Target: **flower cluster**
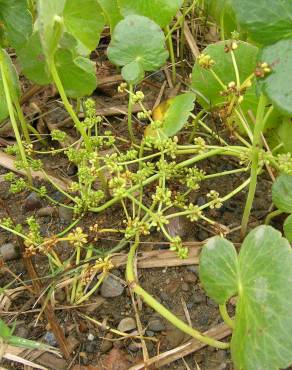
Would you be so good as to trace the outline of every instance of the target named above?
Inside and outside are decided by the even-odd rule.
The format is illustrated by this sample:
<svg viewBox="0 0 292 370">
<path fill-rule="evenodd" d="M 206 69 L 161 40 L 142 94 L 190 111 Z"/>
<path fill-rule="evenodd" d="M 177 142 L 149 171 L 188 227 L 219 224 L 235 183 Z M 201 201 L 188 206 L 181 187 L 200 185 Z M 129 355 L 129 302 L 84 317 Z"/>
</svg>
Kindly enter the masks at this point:
<svg viewBox="0 0 292 370">
<path fill-rule="evenodd" d="M 178 236 L 174 236 L 176 237 L 173 237 L 171 242 L 170 245 L 170 249 L 171 251 L 175 251 L 177 253 L 178 257 L 182 259 L 186 259 L 188 256 L 188 248 L 183 246 L 181 238 Z"/>
<path fill-rule="evenodd" d="M 212 209 L 217 208 L 215 209 L 219 209 L 221 208 L 223 204 L 218 192 L 214 190 L 211 190 L 207 195 L 208 199 L 209 197 L 211 201 L 210 208 Z"/>
</svg>

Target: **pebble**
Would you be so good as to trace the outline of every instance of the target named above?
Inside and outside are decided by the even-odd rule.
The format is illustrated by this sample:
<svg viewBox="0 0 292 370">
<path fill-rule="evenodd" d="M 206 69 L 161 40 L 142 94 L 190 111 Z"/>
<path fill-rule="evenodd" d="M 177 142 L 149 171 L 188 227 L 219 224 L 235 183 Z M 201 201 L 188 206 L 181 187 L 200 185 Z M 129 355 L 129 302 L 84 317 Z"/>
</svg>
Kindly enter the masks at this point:
<svg viewBox="0 0 292 370">
<path fill-rule="evenodd" d="M 204 230 L 199 230 L 197 234 L 197 238 L 199 241 L 203 241 L 207 239 L 209 236 L 208 232 L 207 232 Z"/>
<path fill-rule="evenodd" d="M 29 337 L 29 331 L 28 327 L 24 326 L 20 326 L 16 328 L 14 335 L 15 335 L 22 338 L 28 339 Z"/>
<path fill-rule="evenodd" d="M 151 318 L 150 319 L 148 323 L 147 329 L 148 329 L 153 332 L 159 332 L 164 330 L 165 328 L 165 326 L 161 318 L 159 317 L 155 316 Z"/>
<path fill-rule="evenodd" d="M 195 304 L 197 304 L 204 303 L 206 299 L 205 295 L 203 293 L 199 292 L 195 292 L 193 296 L 193 300 Z"/>
<path fill-rule="evenodd" d="M 73 210 L 69 208 L 63 207 L 65 206 L 60 206 L 58 210 L 59 216 L 61 221 L 68 223 L 70 223 L 72 221 L 73 215 Z"/>
<path fill-rule="evenodd" d="M 137 352 L 141 347 L 141 344 L 134 341 L 133 341 L 128 345 L 128 349 L 133 352 Z"/>
<path fill-rule="evenodd" d="M 73 176 L 77 173 L 78 169 L 78 167 L 74 164 L 71 163 L 68 168 L 67 171 L 68 176 Z"/>
<path fill-rule="evenodd" d="M 17 247 L 12 243 L 5 243 L 7 244 L 3 244 L 0 248 L 0 254 L 5 262 L 6 261 L 7 261 L 15 259 L 19 257 L 19 251 Z"/>
<path fill-rule="evenodd" d="M 55 213 L 55 209 L 52 207 L 44 207 L 40 208 L 37 212 L 37 215 L 40 217 L 45 217 L 49 216 L 52 217 Z"/>
<path fill-rule="evenodd" d="M 109 276 L 103 281 L 100 292 L 101 296 L 105 298 L 111 298 L 121 296 L 124 290 L 124 286 L 119 280 L 114 278 L 111 276 Z"/>
<path fill-rule="evenodd" d="M 50 345 L 55 347 L 57 346 L 57 342 L 55 337 L 53 333 L 51 332 L 46 332 L 44 336 L 44 340 Z"/>
<path fill-rule="evenodd" d="M 93 353 L 96 352 L 97 346 L 95 341 L 88 341 L 85 346 L 85 351 L 89 353 Z"/>
<path fill-rule="evenodd" d="M 24 202 L 24 210 L 27 212 L 36 210 L 42 207 L 42 203 L 40 198 L 37 193 L 33 192 L 26 197 L 26 198 Z"/>
<path fill-rule="evenodd" d="M 106 353 L 107 352 L 113 347 L 113 343 L 110 339 L 114 338 L 112 333 L 107 333 L 104 338 L 101 345 L 100 350 L 102 353 Z"/>
<path fill-rule="evenodd" d="M 197 203 L 197 204 L 199 207 L 205 204 L 206 203 L 206 199 L 204 197 L 200 196 L 199 198 L 198 196 Z"/>
<path fill-rule="evenodd" d="M 186 272 L 188 273 L 184 274 L 184 280 L 186 283 L 195 284 L 196 284 L 196 283 L 198 279 L 197 277 L 194 273 L 190 272 Z"/>
<path fill-rule="evenodd" d="M 145 334 L 147 335 L 145 336 L 152 337 L 155 335 L 154 331 L 150 330 L 146 330 Z"/>
<path fill-rule="evenodd" d="M 92 333 L 89 333 L 87 337 L 88 341 L 93 341 L 95 337 L 94 336 Z"/>
<path fill-rule="evenodd" d="M 198 276 L 199 274 L 199 270 L 198 266 L 193 265 L 189 265 L 185 268 L 189 271 L 192 272 Z"/>
<path fill-rule="evenodd" d="M 176 328 L 170 328 L 166 333 L 166 338 L 171 347 L 176 347 L 182 343 L 185 337 L 185 334 L 180 330 Z"/>
<path fill-rule="evenodd" d="M 129 317 L 125 317 L 127 318 L 122 319 L 119 324 L 117 328 L 118 331 L 123 332 L 129 332 L 135 329 L 136 329 L 136 322 L 133 318 Z"/>
<path fill-rule="evenodd" d="M 182 291 L 187 292 L 190 290 L 188 283 L 183 282 L 181 286 L 182 290 Z"/>
</svg>

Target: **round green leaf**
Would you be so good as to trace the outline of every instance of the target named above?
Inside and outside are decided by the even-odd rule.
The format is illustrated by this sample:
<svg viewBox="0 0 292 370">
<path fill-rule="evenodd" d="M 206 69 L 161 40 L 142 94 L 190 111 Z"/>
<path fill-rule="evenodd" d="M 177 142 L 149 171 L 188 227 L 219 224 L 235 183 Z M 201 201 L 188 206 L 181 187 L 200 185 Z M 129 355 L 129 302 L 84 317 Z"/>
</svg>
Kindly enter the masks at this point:
<svg viewBox="0 0 292 370">
<path fill-rule="evenodd" d="M 245 30 L 249 32 L 251 38 L 257 42 L 268 45 L 284 38 L 292 37 L 292 0 L 231 0 L 239 23 Z"/>
<path fill-rule="evenodd" d="M 9 86 L 10 94 L 16 96 L 14 97 L 19 97 L 20 95 L 20 89 L 18 77 L 17 72 L 9 56 L 5 50 L 4 49 L 0 49 L 0 57 L 3 61 L 3 67 L 4 67 Z M 1 73 L 0 74 L 0 122 L 7 118 L 9 114 L 6 102 L 6 98 Z"/>
<path fill-rule="evenodd" d="M 263 90 L 277 108 L 283 112 L 291 116 L 292 112 L 292 90 L 291 86 L 292 82 L 292 36 L 291 39 L 280 41 L 270 46 L 264 48 L 260 56 L 260 60 L 267 63 L 271 66 L 272 72 L 266 77 L 262 83 Z"/>
<path fill-rule="evenodd" d="M 291 334 L 292 328 L 292 257 L 291 248 L 287 240 L 283 239 L 280 232 L 269 226 L 259 226 L 249 233 L 242 245 L 239 256 L 238 289 L 239 298 L 236 309 L 235 324 L 231 342 L 231 354 L 236 368 L 247 370 L 274 370 L 288 367 L 292 361 L 292 338 Z"/>
<path fill-rule="evenodd" d="M 62 18 L 65 2 L 65 0 L 38 0 L 37 5 L 38 3 L 37 11 L 38 9 L 38 24 L 41 40 L 42 46 L 47 59 L 52 58 L 58 46 L 58 44 L 63 32 L 63 18 Z"/>
<path fill-rule="evenodd" d="M 215 106 L 223 106 L 226 102 L 226 97 L 220 95 L 223 89 L 210 70 L 207 70 L 201 67 L 197 61 L 193 68 L 192 77 L 192 86 L 195 92 L 198 92 L 198 102 L 205 108 L 209 108 Z M 216 62 L 212 69 L 226 86 L 230 81 L 236 81 L 236 77 L 230 53 L 226 53 L 224 49 L 225 43 L 224 41 L 209 45 L 203 52 L 204 54 L 209 55 Z M 252 74 L 256 66 L 258 48 L 246 42 L 240 42 L 234 53 L 238 67 L 241 82 L 243 82 L 246 78 Z M 254 85 L 248 89 L 241 104 L 241 107 L 247 118 L 250 116 L 246 113 L 251 110 L 255 116 L 256 112 L 258 101 Z"/>
<path fill-rule="evenodd" d="M 179 132 L 187 122 L 191 112 L 194 108 L 194 104 L 195 96 L 193 93 L 189 92 L 188 93 L 182 94 L 175 97 L 172 101 L 164 116 L 162 130 L 169 138 Z"/>
<path fill-rule="evenodd" d="M 63 16 L 64 14 L 64 22 L 67 29 L 75 38 L 79 40 L 91 51 L 95 49 L 98 44 L 100 39 L 100 35 L 104 27 L 104 17 L 101 9 L 97 1 L 98 0 L 83 0 L 81 5 L 79 0 L 67 0 L 65 6 Z"/>
<path fill-rule="evenodd" d="M 285 237 L 287 238 L 290 243 L 292 243 L 292 214 L 291 213 L 286 219 L 283 226 L 284 230 Z"/>
<path fill-rule="evenodd" d="M 129 83 L 130 84 L 136 84 L 140 82 L 144 77 L 144 72 L 143 68 L 139 62 L 134 61 L 126 65 L 122 68 L 122 73 L 123 79 Z"/>
<path fill-rule="evenodd" d="M 105 17 L 106 18 L 109 25 L 110 25 L 111 33 L 112 34 L 116 25 L 116 23 L 117 25 L 121 19 L 122 21 L 122 16 L 119 9 L 118 5 L 117 0 L 98 0 L 98 1 L 100 5 L 103 10 Z"/>
<path fill-rule="evenodd" d="M 272 189 L 272 198 L 273 202 L 278 209 L 283 212 L 290 213 L 292 213 L 292 175 L 285 174 L 281 174 L 276 180 L 273 184 Z"/>
<path fill-rule="evenodd" d="M 236 21 L 236 17 L 232 7 L 232 0 L 207 0 L 206 5 L 206 13 L 211 16 L 215 19 L 219 26 L 224 28 L 224 34 L 226 38 L 230 38 L 232 32 L 237 30 L 238 28 Z"/>
<path fill-rule="evenodd" d="M 90 95 L 96 89 L 97 83 L 94 63 L 87 58 L 80 56 L 74 58 L 72 52 L 68 50 L 64 49 L 59 49 L 55 55 L 56 67 L 58 71 L 60 78 L 65 90 L 68 97 L 75 98 Z"/>
<path fill-rule="evenodd" d="M 168 56 L 168 52 L 165 50 L 164 35 L 158 25 L 151 20 L 143 16 L 132 15 L 119 22 L 114 31 L 111 42 L 108 49 L 108 57 L 113 63 L 119 66 L 126 66 L 134 61 L 140 64 L 144 71 L 154 71 L 164 64 Z"/>
<path fill-rule="evenodd" d="M 291 141 L 292 135 L 292 119 L 289 117 L 285 117 L 281 120 L 283 121 L 278 125 L 277 130 L 277 134 L 280 140 L 280 141 L 283 145 L 286 152 L 291 152 L 292 154 L 292 139 Z"/>
<path fill-rule="evenodd" d="M 29 79 L 40 85 L 45 85 L 53 82 L 48 71 L 45 57 L 41 43 L 40 36 L 38 30 L 32 34 L 25 46 L 18 51 L 18 56 L 22 69 L 23 74 Z"/>
<path fill-rule="evenodd" d="M 217 236 L 210 239 L 203 248 L 200 257 L 200 263 L 199 268 L 200 280 L 208 296 L 209 296 L 219 304 L 223 304 L 232 296 L 237 292 L 237 253 L 232 243 L 225 239 Z"/>
<path fill-rule="evenodd" d="M 226 302 L 234 293 L 238 294 L 233 334 L 231 342 L 231 353 L 235 368 L 245 370 L 274 370 L 288 367 L 292 361 L 292 338 L 291 334 L 292 328 L 292 255 L 291 248 L 287 240 L 283 238 L 280 232 L 269 226 L 259 226 L 250 232 L 243 242 L 238 258 L 232 244 L 226 240 L 218 237 L 212 238 L 203 249 L 200 260 L 200 277 L 203 285 L 210 297 L 220 304 Z"/>
<path fill-rule="evenodd" d="M 119 5 L 123 16 L 133 15 L 134 14 L 146 16 L 154 21 L 162 27 L 166 26 L 170 23 L 172 19 L 183 4 L 183 0 L 118 0 Z"/>
<path fill-rule="evenodd" d="M 7 33 L 8 38 L 12 46 L 16 48 L 22 47 L 32 33 L 32 18 L 28 8 L 27 0 L 0 0 L 0 23 L 3 22 L 5 30 Z"/>
</svg>

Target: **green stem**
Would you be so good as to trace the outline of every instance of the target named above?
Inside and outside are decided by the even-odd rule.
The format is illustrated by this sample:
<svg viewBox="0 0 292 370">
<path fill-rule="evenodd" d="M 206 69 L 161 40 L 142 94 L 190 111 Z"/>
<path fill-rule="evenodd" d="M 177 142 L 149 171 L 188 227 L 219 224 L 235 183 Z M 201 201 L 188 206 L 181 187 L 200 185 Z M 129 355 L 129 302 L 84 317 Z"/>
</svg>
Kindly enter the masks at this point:
<svg viewBox="0 0 292 370">
<path fill-rule="evenodd" d="M 138 295 L 153 309 L 172 324 L 179 329 L 185 333 L 204 343 L 219 349 L 225 349 L 229 348 L 229 343 L 226 343 L 215 340 L 212 338 L 204 335 L 198 331 L 194 329 L 176 316 L 156 300 L 148 293 L 141 287 L 139 286 L 135 280 L 134 268 L 133 267 L 134 257 L 139 244 L 139 239 L 137 236 L 135 242 L 131 247 L 128 256 L 127 264 L 126 269 L 126 279 L 128 283 L 130 288 Z"/>
<path fill-rule="evenodd" d="M 265 219 L 265 223 L 266 225 L 270 224 L 270 223 L 273 218 L 278 216 L 279 215 L 283 214 L 283 212 L 278 209 L 277 210 L 273 210 L 275 211 L 269 213 L 266 217 Z"/>
<path fill-rule="evenodd" d="M 131 83 L 129 86 L 129 93 L 128 110 L 128 130 L 132 144 L 135 143 L 135 140 L 133 132 L 132 120 L 132 116 L 133 98 L 133 86 Z"/>
<path fill-rule="evenodd" d="M 28 125 L 24 117 L 23 113 L 19 104 L 19 101 L 16 99 L 15 98 L 14 104 L 21 126 L 23 134 L 27 143 L 27 144 L 31 144 L 31 142 L 28 130 Z M 39 134 L 38 137 L 39 138 L 40 138 Z"/>
<path fill-rule="evenodd" d="M 219 310 L 222 317 L 224 321 L 230 328 L 234 329 L 235 326 L 234 321 L 229 315 L 227 311 L 226 304 L 223 304 L 219 305 Z"/>
<path fill-rule="evenodd" d="M 174 50 L 172 36 L 171 36 L 167 39 L 169 51 L 171 61 L 172 71 L 172 81 L 174 85 L 176 82 L 176 64 Z M 169 32 L 170 31 L 169 26 L 166 26 L 165 32 L 166 36 Z"/>
<path fill-rule="evenodd" d="M 94 286 L 93 288 L 80 298 L 76 301 L 77 306 L 78 305 L 87 300 L 99 287 L 103 281 L 104 279 L 107 275 L 108 274 L 106 270 L 105 272 L 103 272 L 101 276 L 98 280 L 98 281 Z"/>
<path fill-rule="evenodd" d="M 20 154 L 22 160 L 25 167 L 26 172 L 29 184 L 31 185 L 32 183 L 32 178 L 31 173 L 28 162 L 26 156 L 21 137 L 15 117 L 14 112 L 14 110 L 13 106 L 9 89 L 9 86 L 6 74 L 5 62 L 3 57 L 2 50 L 0 53 L 0 65 L 2 81 L 7 105 L 12 126 L 16 139 Z"/>
<path fill-rule="evenodd" d="M 55 64 L 54 60 L 52 59 L 49 64 L 50 70 L 55 84 L 66 109 L 67 110 L 77 129 L 82 137 L 83 138 L 86 149 L 91 151 L 91 144 L 90 139 L 86 132 L 86 130 L 82 123 L 80 121 L 74 110 L 67 97 L 63 86 L 57 70 Z"/>
<path fill-rule="evenodd" d="M 241 233 L 242 239 L 246 234 L 247 228 L 250 214 L 256 190 L 259 161 L 259 153 L 262 145 L 261 140 L 261 135 L 263 131 L 268 114 L 267 114 L 265 118 L 265 106 L 267 102 L 267 98 L 262 94 L 261 94 L 258 105 L 256 117 L 256 121 L 254 131 L 252 147 L 252 157 L 251 172 L 248 196 L 246 202 L 241 225 Z"/>
</svg>

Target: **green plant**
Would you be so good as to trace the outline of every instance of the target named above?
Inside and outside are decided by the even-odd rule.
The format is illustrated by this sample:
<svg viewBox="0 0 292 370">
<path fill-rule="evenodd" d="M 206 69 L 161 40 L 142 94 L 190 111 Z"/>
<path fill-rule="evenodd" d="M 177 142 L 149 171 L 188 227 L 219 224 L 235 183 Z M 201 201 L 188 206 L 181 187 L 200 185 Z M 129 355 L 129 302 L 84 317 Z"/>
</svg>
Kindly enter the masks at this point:
<svg viewBox="0 0 292 370">
<path fill-rule="evenodd" d="M 290 215 L 286 219 L 283 226 L 285 235 L 291 244 L 292 242 L 292 183 L 292 175 L 286 174 L 281 174 L 276 180 L 273 184 L 272 189 L 272 197 L 274 205 L 278 208 L 274 211 L 268 214 L 266 218 L 266 224 L 270 222 L 272 218 L 273 218 L 283 213 L 287 213 Z"/>
<path fill-rule="evenodd" d="M 26 348 L 29 349 L 37 349 L 54 353 L 58 353 L 58 351 L 53 347 L 40 342 L 30 340 L 13 335 L 13 334 L 15 327 L 11 328 L 8 327 L 3 320 L 0 320 L 0 341 L 5 344 L 8 344 L 13 346 Z"/>
<path fill-rule="evenodd" d="M 233 361 L 238 369 L 252 370 L 257 369 L 276 369 L 288 367 L 292 360 L 290 331 L 292 324 L 290 312 L 290 305 L 292 269 L 292 255 L 291 248 L 287 240 L 281 237 L 281 233 L 268 226 L 260 226 L 251 231 L 245 239 L 238 255 L 233 244 L 223 238 L 217 237 L 210 239 L 202 251 L 200 262 L 200 277 L 202 284 L 208 295 L 220 305 L 226 321 L 232 327 L 233 331 L 230 346 Z M 237 296 L 236 311 L 234 320 L 229 317 L 226 310 L 226 305 L 231 296 Z"/>
</svg>

